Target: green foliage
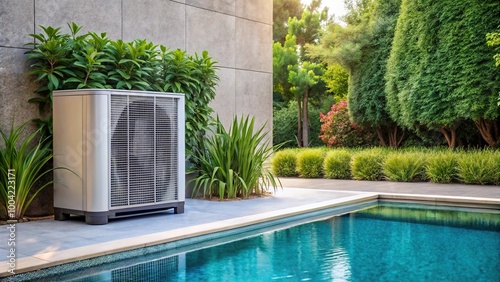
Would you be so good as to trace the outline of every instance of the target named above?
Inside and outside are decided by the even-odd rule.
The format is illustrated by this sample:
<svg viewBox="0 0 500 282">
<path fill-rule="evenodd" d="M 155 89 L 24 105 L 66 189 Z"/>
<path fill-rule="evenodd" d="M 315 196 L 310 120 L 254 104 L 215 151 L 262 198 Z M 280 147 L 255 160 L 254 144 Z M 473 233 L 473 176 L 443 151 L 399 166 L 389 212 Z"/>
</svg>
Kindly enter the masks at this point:
<svg viewBox="0 0 500 282">
<path fill-rule="evenodd" d="M 365 150 L 367 151 L 362 151 L 352 156 L 351 166 L 351 170 L 353 178 L 357 180 L 380 180 L 383 176 L 383 172 L 382 168 L 384 160 L 384 155 L 383 151 L 377 150 Z"/>
<path fill-rule="evenodd" d="M 272 159 L 272 169 L 274 173 L 278 176 L 282 177 L 286 177 L 297 176 L 296 166 L 297 158 L 297 151 L 292 149 L 287 149 L 276 152 L 275 153 Z"/>
<path fill-rule="evenodd" d="M 23 128 L 25 124 L 15 128 L 12 126 L 9 135 L 0 130 L 4 149 L 0 149 L 0 200 L 5 209 L 8 213 L 8 218 L 22 220 L 24 213 L 38 193 L 54 182 L 52 180 L 45 183 L 40 183 L 45 175 L 50 174 L 55 168 L 47 168 L 47 165 L 52 158 L 49 143 L 44 143 L 43 140 L 36 140 L 39 130 L 33 133 L 23 140 L 20 139 Z"/>
<path fill-rule="evenodd" d="M 372 2 L 372 8 L 367 11 L 367 23 L 362 23 L 362 32 L 367 33 L 366 36 L 370 38 L 361 48 L 360 62 L 351 69 L 351 76 L 348 100 L 350 117 L 354 123 L 360 126 L 372 128 L 380 131 L 386 128 L 393 130 L 396 125 L 387 112 L 386 106 L 385 85 L 384 77 L 386 70 L 387 60 L 389 56 L 397 18 L 399 13 L 399 8 L 401 0 L 377 0 Z M 395 141 L 380 134 L 378 138 L 386 138 L 386 140 L 381 140 L 383 145 L 390 145 L 396 148 L 399 144 L 390 141 Z"/>
<path fill-rule="evenodd" d="M 290 66 L 294 66 L 298 63 L 299 57 L 297 53 L 297 48 L 296 37 L 291 35 L 287 35 L 284 43 L 275 42 L 273 45 L 273 92 L 278 93 L 288 100 L 293 99 L 295 95 L 290 91 L 291 85 L 288 79 L 289 77 Z"/>
<path fill-rule="evenodd" d="M 324 150 L 320 149 L 309 149 L 298 152 L 300 153 L 297 156 L 297 171 L 300 177 L 311 178 L 317 178 L 322 176 L 322 170 L 323 163 L 325 156 Z"/>
<path fill-rule="evenodd" d="M 423 154 L 413 153 L 401 153 L 399 154 L 392 154 L 386 157 L 385 161 L 383 165 L 383 171 L 386 178 L 391 181 L 403 182 L 407 182 L 420 181 L 425 179 L 425 157 Z"/>
<path fill-rule="evenodd" d="M 299 18 L 303 12 L 303 8 L 301 4 L 300 0 L 273 0 L 273 38 L 274 42 L 284 43 L 286 35 L 288 34 L 288 26 L 287 24 L 290 17 L 294 17 Z"/>
<path fill-rule="evenodd" d="M 333 94 L 336 103 L 347 98 L 349 79 L 349 75 L 348 71 L 338 64 L 328 65 L 328 66 L 322 78 L 325 82 L 328 89 L 327 92 Z"/>
<path fill-rule="evenodd" d="M 453 153 L 450 152 L 446 153 L 442 153 L 430 155 L 427 157 L 426 174 L 430 181 L 437 183 L 451 183 L 455 181 L 457 177 L 457 156 Z"/>
<path fill-rule="evenodd" d="M 46 140 L 50 141 L 52 133 L 52 91 L 64 89 L 100 88 L 139 90 L 184 93 L 186 105 L 186 147 L 188 152 L 195 153 L 203 148 L 203 138 L 212 121 L 211 115 L 212 111 L 208 103 L 215 98 L 215 87 L 218 80 L 215 63 L 205 50 L 201 54 L 187 55 L 185 51 L 177 49 L 172 51 L 163 46 L 159 46 L 145 40 L 135 40 L 127 43 L 121 40 L 112 40 L 106 37 L 106 33 L 98 34 L 91 32 L 81 35 L 77 35 L 82 27 L 72 22 L 69 26 L 71 34 L 62 34 L 60 28 L 46 27 L 41 26 L 43 32 L 39 34 L 31 34 L 35 41 L 26 45 L 32 45 L 33 49 L 26 52 L 27 58 L 32 63 L 30 73 L 41 86 L 35 91 L 39 96 L 29 101 L 39 104 L 42 117 L 36 120 Z"/>
<path fill-rule="evenodd" d="M 461 181 L 467 184 L 479 184 L 483 185 L 488 184 L 500 184 L 500 176 L 498 156 L 494 151 L 474 151 L 472 152 L 462 154 L 458 162 L 458 176 Z"/>
<path fill-rule="evenodd" d="M 495 32 L 491 32 L 486 34 L 487 45 L 490 47 L 494 48 L 494 49 L 496 53 L 493 57 L 495 61 L 496 66 L 499 67 L 500 67 L 500 28 L 499 30 Z"/>
<path fill-rule="evenodd" d="M 391 53 L 387 64 L 386 81 L 386 89 L 388 108 L 391 118 L 407 128 L 425 127 L 442 131 L 451 147 L 456 146 L 456 141 L 452 137 L 464 120 L 473 120 L 490 146 L 498 146 L 500 137 L 492 129 L 498 125 L 499 110 L 496 102 L 497 94 L 500 89 L 500 71 L 491 63 L 492 51 L 484 43 L 484 34 L 500 25 L 500 6 L 496 0 L 479 1 L 475 0 L 457 1 L 447 0 L 439 1 L 423 0 L 419 1 L 402 0 L 401 10 L 396 27 Z M 494 124 L 485 125 L 484 122 Z"/>
<path fill-rule="evenodd" d="M 269 146 L 268 133 L 264 131 L 264 126 L 254 131 L 254 126 L 255 120 L 247 116 L 239 119 L 235 117 L 229 130 L 226 130 L 217 118 L 216 128 L 212 136 L 206 139 L 205 150 L 200 154 L 195 156 L 200 164 L 200 168 L 196 170 L 199 176 L 192 180 L 194 183 L 193 195 L 197 195 L 201 190 L 204 196 L 212 197 L 214 196 L 219 197 L 219 199 L 240 197 L 247 198 L 251 193 L 259 194 L 263 194 L 271 185 L 275 190 L 280 183 L 264 164 L 270 158 L 272 153 L 277 147 Z"/>
<path fill-rule="evenodd" d="M 287 107 L 284 107 L 278 110 L 274 108 L 273 121 L 273 143 L 274 145 L 285 143 L 282 147 L 287 148 L 293 148 L 298 146 L 297 139 L 298 134 L 297 121 L 297 105 L 290 100 Z M 321 125 L 319 120 L 320 110 L 312 105 L 309 105 L 308 115 L 310 123 L 309 130 L 310 133 L 309 146 L 315 147 L 323 145 L 322 141 L 318 138 Z"/>
<path fill-rule="evenodd" d="M 338 179 L 351 179 L 351 153 L 346 150 L 333 150 L 328 152 L 325 158 L 323 166 L 324 174 L 325 178 Z"/>
</svg>

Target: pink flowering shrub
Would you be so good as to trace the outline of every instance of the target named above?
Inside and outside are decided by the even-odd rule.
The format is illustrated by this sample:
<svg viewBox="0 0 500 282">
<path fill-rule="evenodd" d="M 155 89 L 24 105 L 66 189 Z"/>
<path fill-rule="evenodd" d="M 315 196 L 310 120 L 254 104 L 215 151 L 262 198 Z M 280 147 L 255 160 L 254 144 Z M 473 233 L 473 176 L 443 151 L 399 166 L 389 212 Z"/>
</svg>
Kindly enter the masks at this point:
<svg viewBox="0 0 500 282">
<path fill-rule="evenodd" d="M 349 120 L 347 100 L 341 100 L 336 104 L 332 105 L 331 110 L 326 115 L 320 112 L 320 118 L 321 126 L 319 138 L 329 147 L 357 147 L 371 144 L 373 139 L 373 134 L 357 126 Z"/>
</svg>

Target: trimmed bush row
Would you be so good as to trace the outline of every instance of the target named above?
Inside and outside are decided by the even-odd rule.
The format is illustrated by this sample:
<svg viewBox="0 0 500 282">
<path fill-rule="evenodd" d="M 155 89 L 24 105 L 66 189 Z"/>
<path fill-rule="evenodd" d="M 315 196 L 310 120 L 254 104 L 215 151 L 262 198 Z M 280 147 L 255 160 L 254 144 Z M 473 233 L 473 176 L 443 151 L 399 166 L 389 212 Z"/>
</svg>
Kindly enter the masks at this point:
<svg viewBox="0 0 500 282">
<path fill-rule="evenodd" d="M 386 180 L 400 182 L 430 181 L 436 183 L 457 183 L 491 185 L 500 185 L 500 151 L 490 150 L 451 150 L 439 148 L 430 149 L 414 148 L 395 150 L 387 148 L 357 149 L 336 149 L 315 148 L 311 149 L 287 149 L 276 152 L 272 160 L 272 168 L 275 175 L 284 177 L 297 176 L 307 178 L 318 178 L 368 180 Z"/>
</svg>

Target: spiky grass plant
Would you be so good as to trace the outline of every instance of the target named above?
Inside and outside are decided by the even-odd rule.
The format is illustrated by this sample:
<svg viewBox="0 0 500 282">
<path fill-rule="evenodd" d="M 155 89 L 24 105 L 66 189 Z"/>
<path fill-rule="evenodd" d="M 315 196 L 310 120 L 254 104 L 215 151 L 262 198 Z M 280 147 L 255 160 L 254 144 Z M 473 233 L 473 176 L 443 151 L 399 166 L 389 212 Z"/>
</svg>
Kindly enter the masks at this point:
<svg viewBox="0 0 500 282">
<path fill-rule="evenodd" d="M 0 199 L 8 214 L 9 219 L 21 220 L 26 210 L 39 192 L 53 183 L 53 180 L 41 183 L 43 177 L 52 172 L 54 168 L 47 169 L 46 166 L 52 158 L 50 144 L 41 140 L 35 141 L 39 131 L 33 133 L 23 140 L 20 140 L 21 132 L 26 123 L 16 128 L 12 126 L 9 135 L 0 130 L 0 134 L 4 143 L 4 149 L 0 149 Z"/>
<path fill-rule="evenodd" d="M 309 178 L 317 178 L 322 176 L 322 168 L 325 155 L 325 151 L 322 149 L 305 149 L 300 152 L 297 157 L 297 170 L 300 177 Z"/>
<path fill-rule="evenodd" d="M 349 151 L 340 149 L 342 150 L 333 150 L 327 153 L 323 165 L 324 175 L 326 178 L 337 179 L 351 179 L 351 169 L 350 165 L 351 159 L 351 154 Z"/>
<path fill-rule="evenodd" d="M 500 175 L 497 161 L 496 160 L 497 156 L 496 156 L 494 151 L 488 150 L 483 151 L 474 151 L 462 154 L 461 155 L 458 161 L 458 176 L 460 180 L 464 183 L 469 184 L 479 184 L 483 185 L 490 184 L 494 184 L 499 182 Z"/>
<path fill-rule="evenodd" d="M 382 179 L 383 174 L 382 167 L 384 160 L 385 155 L 384 151 L 380 150 L 366 150 L 358 153 L 353 156 L 351 162 L 351 170 L 353 178 L 357 180 L 378 180 Z"/>
<path fill-rule="evenodd" d="M 278 176 L 284 177 L 297 176 L 296 166 L 297 158 L 297 150 L 291 149 L 284 149 L 286 150 L 279 151 L 275 153 L 272 159 L 272 169 L 274 173 Z"/>
<path fill-rule="evenodd" d="M 456 153 L 450 152 L 445 153 L 441 153 L 429 155 L 427 159 L 426 172 L 427 177 L 434 183 L 450 183 L 456 181 L 457 177 L 457 158 Z"/>
<path fill-rule="evenodd" d="M 264 131 L 264 126 L 254 131 L 255 120 L 246 116 L 239 119 L 235 117 L 229 130 L 226 130 L 218 118 L 217 118 L 215 131 L 212 136 L 207 138 L 205 144 L 205 150 L 197 156 L 200 166 L 197 170 L 199 176 L 193 179 L 194 185 L 193 195 L 197 195 L 201 191 L 205 197 L 219 197 L 219 199 L 240 197 L 247 198 L 251 193 L 262 194 L 271 186 L 275 189 L 282 184 L 264 164 L 270 158 L 272 153 L 278 146 L 269 146 L 268 132 Z"/>
<path fill-rule="evenodd" d="M 423 153 L 395 153 L 386 157 L 385 161 L 383 165 L 383 171 L 386 178 L 391 181 L 402 182 L 408 182 L 424 180 L 426 178 L 425 173 L 425 157 Z"/>
</svg>

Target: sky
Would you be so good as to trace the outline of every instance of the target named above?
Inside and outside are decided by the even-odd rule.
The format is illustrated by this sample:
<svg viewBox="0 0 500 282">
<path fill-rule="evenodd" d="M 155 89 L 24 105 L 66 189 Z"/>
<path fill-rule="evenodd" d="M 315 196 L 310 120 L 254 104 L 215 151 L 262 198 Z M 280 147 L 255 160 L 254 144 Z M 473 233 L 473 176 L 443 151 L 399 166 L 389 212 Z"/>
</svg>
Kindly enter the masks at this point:
<svg viewBox="0 0 500 282">
<path fill-rule="evenodd" d="M 337 20 L 346 13 L 344 6 L 344 0 L 322 0 L 322 6 L 330 7 L 329 8 L 329 15 L 335 14 L 334 15 Z M 302 4 L 309 5 L 311 1 L 312 0 L 301 0 Z"/>
</svg>

